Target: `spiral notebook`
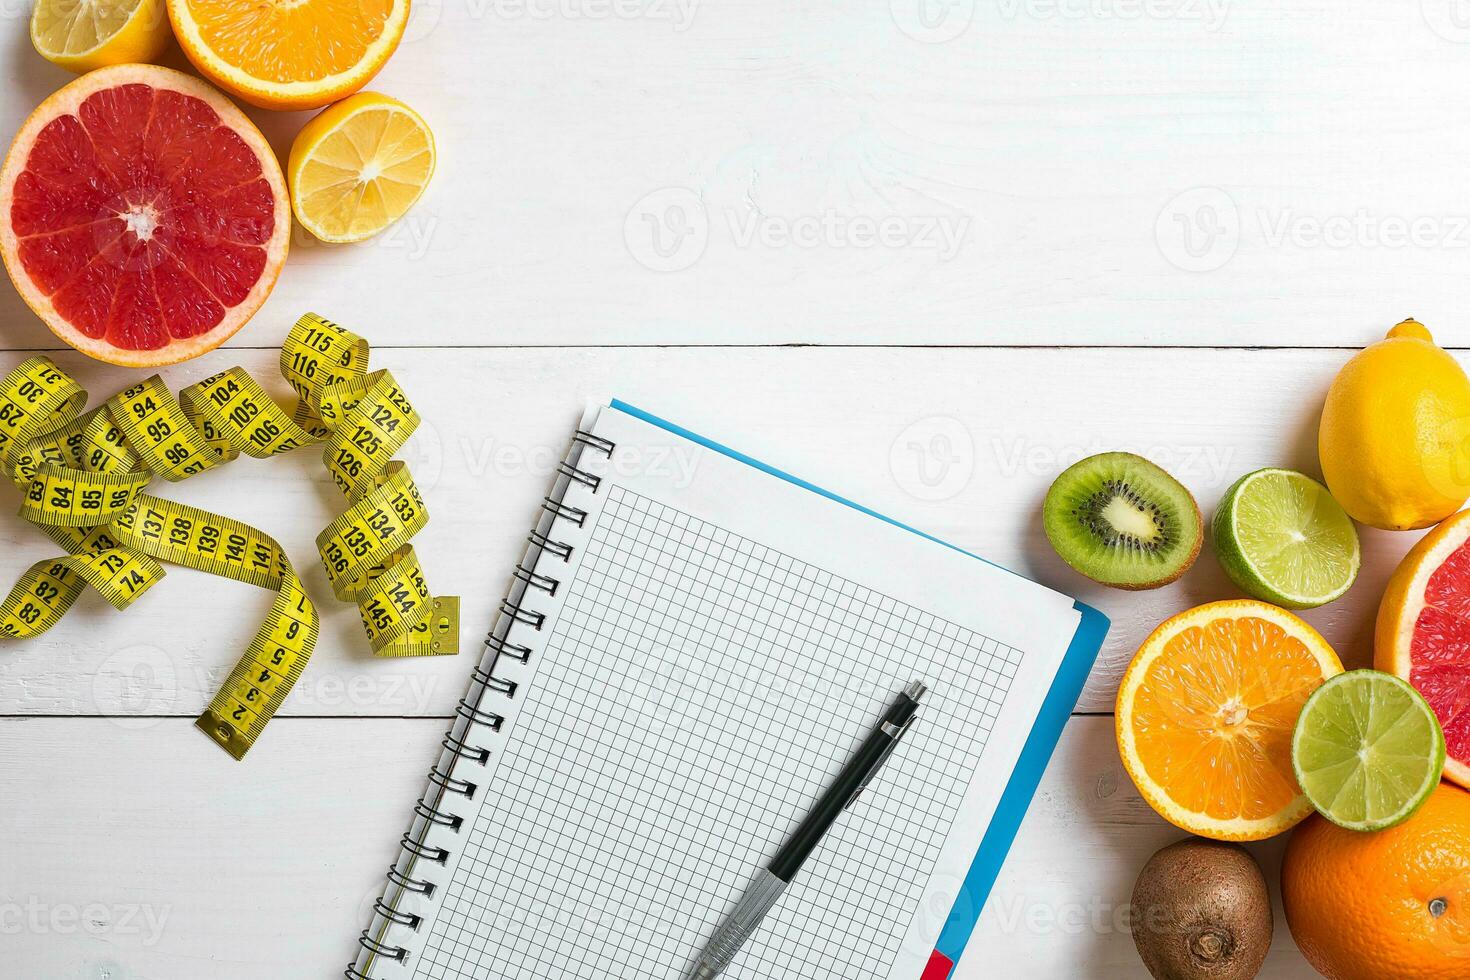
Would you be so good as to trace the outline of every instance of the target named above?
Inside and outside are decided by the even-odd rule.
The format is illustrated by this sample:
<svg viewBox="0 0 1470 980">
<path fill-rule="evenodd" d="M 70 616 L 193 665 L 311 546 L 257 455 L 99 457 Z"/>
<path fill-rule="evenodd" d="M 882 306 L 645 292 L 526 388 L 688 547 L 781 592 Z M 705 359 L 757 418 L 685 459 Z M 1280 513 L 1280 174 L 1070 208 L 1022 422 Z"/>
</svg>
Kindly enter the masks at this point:
<svg viewBox="0 0 1470 980">
<path fill-rule="evenodd" d="M 363 980 L 683 980 L 700 947 L 905 683 L 920 677 L 931 687 L 919 722 L 857 804 L 847 811 L 726 974 L 731 980 L 839 978 L 858 980 L 941 980 L 951 975 L 1108 627 L 1102 615 L 1070 599 L 622 402 L 590 409 L 571 444 L 434 769 L 347 977 Z"/>
</svg>

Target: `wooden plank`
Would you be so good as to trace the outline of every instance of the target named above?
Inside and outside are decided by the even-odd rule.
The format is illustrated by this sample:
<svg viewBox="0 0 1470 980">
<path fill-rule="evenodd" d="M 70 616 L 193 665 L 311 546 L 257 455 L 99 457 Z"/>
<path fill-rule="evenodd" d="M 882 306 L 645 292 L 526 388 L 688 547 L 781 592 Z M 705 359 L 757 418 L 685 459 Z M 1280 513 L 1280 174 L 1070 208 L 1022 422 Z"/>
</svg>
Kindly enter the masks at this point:
<svg viewBox="0 0 1470 980">
<path fill-rule="evenodd" d="M 1118 448 L 1144 452 L 1175 473 L 1195 492 L 1206 514 L 1238 474 L 1269 464 L 1315 471 L 1315 423 L 1321 397 L 1345 354 L 1331 351 L 1028 350 L 684 349 L 453 351 L 381 351 L 374 364 L 392 368 L 428 421 L 404 453 L 426 494 L 432 517 L 420 539 L 431 588 L 464 597 L 464 641 L 470 650 L 488 624 L 584 398 L 610 392 L 1103 608 L 1115 625 L 1080 710 L 1109 711 L 1118 676 L 1141 639 L 1165 617 L 1199 602 L 1236 595 L 1208 550 L 1180 583 L 1154 592 L 1124 593 L 1088 584 L 1056 559 L 1040 531 L 1039 503 L 1056 472 L 1085 453 Z M 0 656 L 0 714 L 193 715 L 208 701 L 268 606 L 269 594 L 179 568 L 131 609 L 119 614 L 95 596 L 86 596 L 56 630 L 26 644 L 6 643 Z M 369 657 L 354 607 L 333 601 L 312 542 L 342 504 L 318 460 L 307 450 L 272 462 L 241 460 L 161 493 L 253 522 L 282 540 L 325 615 L 323 641 L 282 713 L 313 715 L 447 715 L 461 694 L 475 654 L 405 661 Z M 1359 582 L 1341 601 L 1307 614 L 1351 665 L 1371 661 L 1371 625 L 1382 585 L 1416 534 L 1364 531 L 1365 567 Z M 219 352 L 165 374 L 176 388 L 239 361 L 283 400 L 287 394 L 271 351 Z M 54 552 L 54 545 L 15 517 L 4 517 L 0 529 L 8 577 Z M 101 399 L 136 375 L 99 367 L 75 355 L 58 358 Z M 694 459 L 673 456 L 631 464 L 667 467 L 675 479 Z"/>
<path fill-rule="evenodd" d="M 1466 90 L 1470 68 L 1449 0 L 1347 7 L 1332 0 L 1300 0 L 1285 17 L 1274 4 L 1200 0 L 1006 0 L 996 3 L 875 0 L 789 12 L 758 1 L 423 0 L 400 49 L 373 84 L 421 109 L 438 135 L 439 170 L 425 198 L 400 226 L 363 247 L 325 247 L 298 230 L 280 287 L 238 345 L 275 346 L 299 312 L 318 307 L 394 343 L 503 344 L 699 343 L 1360 344 L 1403 315 L 1415 313 L 1461 345 L 1470 342 L 1470 284 L 1462 274 L 1470 233 L 1461 199 L 1470 138 L 1453 100 L 1424 94 Z M 71 78 L 17 41 L 0 48 L 8 97 L 0 107 L 0 132 L 12 133 L 39 99 Z M 55 343 L 9 287 L 0 287 L 0 342 L 14 349 Z M 283 156 L 306 115 L 254 113 Z"/>
<path fill-rule="evenodd" d="M 0 931 L 6 935 L 7 963 L 16 976 L 141 978 L 170 980 L 335 977 L 348 959 L 423 780 L 443 725 L 435 719 L 284 719 L 243 765 L 232 765 L 176 718 L 139 728 L 102 719 L 0 719 L 0 776 L 10 802 L 0 813 L 0 835 L 25 845 L 0 848 Z M 1179 836 L 1140 801 L 1115 757 L 1107 719 L 1077 718 L 1072 721 L 1006 866 L 958 977 L 1036 976 L 1113 978 L 1141 974 L 1123 913 L 1137 870 L 1153 850 Z M 1293 948 L 1278 906 L 1277 939 L 1262 980 L 1304 980 L 1313 975 Z M 1280 846 L 1257 848 L 1272 879 Z"/>
</svg>

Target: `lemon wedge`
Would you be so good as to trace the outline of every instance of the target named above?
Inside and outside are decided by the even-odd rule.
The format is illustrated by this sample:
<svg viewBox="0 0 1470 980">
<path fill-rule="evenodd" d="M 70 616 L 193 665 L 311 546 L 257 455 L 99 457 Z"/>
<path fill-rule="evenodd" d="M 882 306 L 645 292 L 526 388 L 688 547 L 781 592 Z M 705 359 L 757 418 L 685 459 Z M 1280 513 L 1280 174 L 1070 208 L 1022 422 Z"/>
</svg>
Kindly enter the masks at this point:
<svg viewBox="0 0 1470 980">
<path fill-rule="evenodd" d="M 308 122 L 293 142 L 288 162 L 287 177 L 293 210 L 300 224 L 315 237 L 326 242 L 358 242 L 382 232 L 405 214 L 419 198 L 436 168 L 433 134 L 421 116 L 401 102 L 379 93 L 362 92 L 336 103 Z"/>
<path fill-rule="evenodd" d="M 164 0 L 36 0 L 30 26 L 32 43 L 38 52 L 49 61 L 79 74 L 109 65 L 153 61 L 162 53 L 172 36 Z"/>
</svg>

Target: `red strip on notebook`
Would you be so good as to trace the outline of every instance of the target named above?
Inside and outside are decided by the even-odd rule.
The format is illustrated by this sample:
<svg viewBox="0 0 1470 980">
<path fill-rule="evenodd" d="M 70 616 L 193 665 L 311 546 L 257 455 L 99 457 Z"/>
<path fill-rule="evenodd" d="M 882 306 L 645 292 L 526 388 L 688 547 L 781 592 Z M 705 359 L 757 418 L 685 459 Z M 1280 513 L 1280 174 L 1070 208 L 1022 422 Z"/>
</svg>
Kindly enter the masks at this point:
<svg viewBox="0 0 1470 980">
<path fill-rule="evenodd" d="M 948 980 L 954 966 L 954 962 L 936 950 L 932 954 L 920 980 Z"/>
</svg>

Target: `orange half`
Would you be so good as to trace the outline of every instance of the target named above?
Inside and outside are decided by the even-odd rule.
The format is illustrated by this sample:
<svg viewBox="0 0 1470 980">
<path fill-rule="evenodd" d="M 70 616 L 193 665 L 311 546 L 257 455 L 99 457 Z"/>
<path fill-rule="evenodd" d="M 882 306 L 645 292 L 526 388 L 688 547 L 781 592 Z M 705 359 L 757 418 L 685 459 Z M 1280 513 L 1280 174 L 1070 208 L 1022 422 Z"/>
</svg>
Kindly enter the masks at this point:
<svg viewBox="0 0 1470 980">
<path fill-rule="evenodd" d="M 241 0 L 167 0 L 169 18 L 182 48 L 199 71 L 235 96 L 260 107 L 275 109 L 304 109 L 320 107 L 357 91 L 379 71 L 400 42 L 409 14 L 409 0 L 269 0 L 257 3 Z"/>
<path fill-rule="evenodd" d="M 1166 621 L 1144 641 L 1120 684 L 1115 716 L 1118 745 L 1124 765 L 1145 800 L 1166 819 L 1190 833 L 1221 840 L 1258 840 L 1281 833 L 1304 819 L 1313 808 L 1296 783 L 1291 760 L 1291 740 L 1297 717 L 1308 696 L 1328 678 L 1342 671 L 1341 662 L 1330 646 L 1309 624 L 1282 608 L 1252 600 L 1230 600 L 1198 606 Z"/>
</svg>

